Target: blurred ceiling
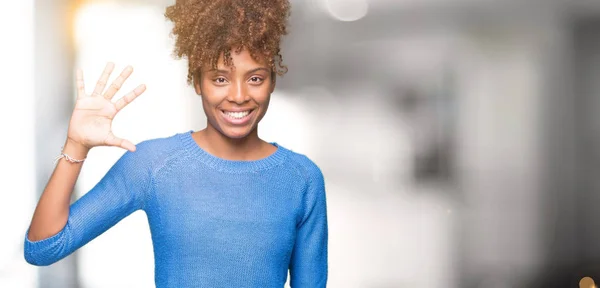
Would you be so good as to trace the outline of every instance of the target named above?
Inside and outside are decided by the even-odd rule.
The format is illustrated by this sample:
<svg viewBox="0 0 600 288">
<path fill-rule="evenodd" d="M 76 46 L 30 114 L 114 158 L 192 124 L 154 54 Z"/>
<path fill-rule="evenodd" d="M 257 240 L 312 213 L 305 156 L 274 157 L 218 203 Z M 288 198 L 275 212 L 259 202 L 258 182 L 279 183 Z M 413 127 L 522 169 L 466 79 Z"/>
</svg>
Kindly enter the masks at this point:
<svg viewBox="0 0 600 288">
<path fill-rule="evenodd" d="M 331 6 L 350 11 L 358 9 L 353 7 L 368 7 L 368 15 L 380 15 L 384 17 L 391 17 L 398 21 L 408 21 L 402 19 L 407 18 L 411 21 L 425 22 L 440 18 L 457 18 L 487 16 L 493 11 L 493 15 L 501 15 L 505 13 L 517 13 L 526 14 L 541 11 L 552 11 L 552 13 L 563 13 L 579 15 L 600 15 L 600 0 L 290 0 L 296 11 L 301 11 L 314 14 L 315 17 L 331 17 Z M 176 0 L 71 0 L 80 3 L 93 3 L 104 2 L 154 5 L 166 7 L 173 4 Z"/>
<path fill-rule="evenodd" d="M 291 20 L 291 30 L 295 36 L 284 41 L 284 52 L 288 55 L 303 55 L 299 57 L 284 57 L 284 62 L 294 68 L 279 84 L 279 88 L 290 89 L 312 85 L 334 86 L 350 83 L 358 83 L 364 79 L 378 79 L 393 86 L 399 77 L 386 78 L 386 75 L 398 75 L 413 67 L 428 65 L 435 68 L 439 64 L 424 57 L 414 60 L 401 55 L 414 55 L 419 49 L 428 51 L 419 54 L 427 55 L 433 53 L 435 57 L 442 57 L 444 45 L 452 40 L 453 33 L 467 29 L 478 29 L 487 25 L 519 30 L 529 27 L 541 27 L 557 19 L 568 20 L 589 17 L 600 17 L 600 0 L 290 0 L 294 8 Z M 176 0 L 72 0 L 84 2 L 105 2 L 166 6 L 174 4 Z M 411 43 L 417 48 L 408 47 L 406 39 L 414 39 Z M 399 59 L 388 59 L 391 55 L 399 55 Z M 403 71 L 398 70 L 401 65 L 407 65 Z M 421 39 L 428 35 L 434 39 Z M 351 18 L 357 21 L 343 21 Z M 387 51 L 379 51 L 384 46 Z M 398 39 L 405 41 L 399 44 Z"/>
<path fill-rule="evenodd" d="M 316 3 L 339 2 L 347 3 L 347 5 L 357 5 L 364 2 L 368 4 L 370 8 L 375 10 L 386 9 L 401 9 L 406 8 L 411 9 L 418 8 L 427 9 L 433 7 L 449 7 L 453 6 L 464 7 L 472 6 L 485 7 L 494 7 L 519 4 L 544 6 L 549 5 L 559 5 L 568 7 L 572 7 L 580 9 L 590 9 L 600 11 L 600 1 L 596 0 L 289 0 L 295 5 L 300 5 L 304 6 Z M 72 0 L 76 2 L 97 2 L 138 3 L 151 4 L 163 6 L 167 6 L 175 3 L 175 0 Z"/>
</svg>

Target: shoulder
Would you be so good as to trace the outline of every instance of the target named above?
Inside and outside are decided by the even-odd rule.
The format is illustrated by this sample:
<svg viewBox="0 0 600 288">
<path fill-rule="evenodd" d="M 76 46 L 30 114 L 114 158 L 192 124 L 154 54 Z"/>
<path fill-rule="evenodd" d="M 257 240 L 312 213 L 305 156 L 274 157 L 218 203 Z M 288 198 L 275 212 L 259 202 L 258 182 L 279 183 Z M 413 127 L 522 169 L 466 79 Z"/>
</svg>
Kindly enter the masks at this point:
<svg viewBox="0 0 600 288">
<path fill-rule="evenodd" d="M 306 182 L 307 185 L 321 185 L 324 181 L 324 177 L 322 171 L 318 165 L 306 155 L 301 153 L 295 152 L 291 150 L 283 148 L 287 150 L 288 156 L 288 162 L 298 173 Z"/>
<path fill-rule="evenodd" d="M 155 170 L 166 162 L 170 158 L 179 154 L 178 151 L 182 151 L 183 148 L 179 139 L 181 132 L 173 135 L 164 137 L 147 139 L 140 142 L 136 145 L 136 150 L 133 152 L 127 150 L 120 160 L 134 165 L 145 166 L 151 170 Z"/>
<path fill-rule="evenodd" d="M 141 152 L 143 154 L 159 154 L 166 151 L 170 151 L 174 149 L 180 148 L 180 141 L 178 141 L 182 133 L 178 133 L 169 136 L 157 138 L 153 138 L 141 141 L 136 146 L 136 152 L 133 153 Z"/>
<path fill-rule="evenodd" d="M 302 179 L 304 188 L 301 197 L 304 209 L 302 213 L 304 220 L 313 208 L 318 206 L 323 207 L 326 202 L 326 189 L 324 176 L 319 166 L 311 159 L 306 155 L 288 150 L 286 151 L 288 155 L 286 163 L 291 166 L 292 166 L 298 176 Z"/>
</svg>

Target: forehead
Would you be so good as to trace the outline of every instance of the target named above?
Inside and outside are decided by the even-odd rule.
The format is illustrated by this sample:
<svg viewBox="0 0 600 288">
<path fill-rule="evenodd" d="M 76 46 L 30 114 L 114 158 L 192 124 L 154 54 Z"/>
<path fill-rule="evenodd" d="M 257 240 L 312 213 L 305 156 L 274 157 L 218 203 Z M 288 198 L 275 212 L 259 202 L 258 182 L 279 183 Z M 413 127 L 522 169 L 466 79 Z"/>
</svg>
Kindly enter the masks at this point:
<svg viewBox="0 0 600 288">
<path fill-rule="evenodd" d="M 233 67 L 228 66 L 225 62 L 224 53 L 220 54 L 217 64 L 217 70 L 236 70 L 245 71 L 254 69 L 259 68 L 268 68 L 268 64 L 266 60 L 262 57 L 257 56 L 258 59 L 254 59 L 251 54 L 247 49 L 243 49 L 237 54 L 233 49 L 230 54 L 231 60 Z M 203 70 L 208 71 L 213 70 L 210 65 L 206 65 Z"/>
</svg>

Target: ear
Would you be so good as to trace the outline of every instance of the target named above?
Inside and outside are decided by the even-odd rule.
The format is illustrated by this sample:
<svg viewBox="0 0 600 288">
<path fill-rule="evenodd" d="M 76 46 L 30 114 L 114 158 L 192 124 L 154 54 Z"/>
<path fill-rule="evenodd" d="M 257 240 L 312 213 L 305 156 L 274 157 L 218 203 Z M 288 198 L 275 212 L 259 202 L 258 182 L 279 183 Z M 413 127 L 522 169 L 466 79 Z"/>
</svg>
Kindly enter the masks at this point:
<svg viewBox="0 0 600 288">
<path fill-rule="evenodd" d="M 202 95 L 201 82 L 201 78 L 200 73 L 195 73 L 193 77 L 193 82 L 196 94 L 201 96 Z"/>
<path fill-rule="evenodd" d="M 277 74 L 276 72 L 272 72 L 271 75 L 271 82 L 270 93 L 273 93 L 274 90 L 276 85 L 276 80 Z"/>
</svg>

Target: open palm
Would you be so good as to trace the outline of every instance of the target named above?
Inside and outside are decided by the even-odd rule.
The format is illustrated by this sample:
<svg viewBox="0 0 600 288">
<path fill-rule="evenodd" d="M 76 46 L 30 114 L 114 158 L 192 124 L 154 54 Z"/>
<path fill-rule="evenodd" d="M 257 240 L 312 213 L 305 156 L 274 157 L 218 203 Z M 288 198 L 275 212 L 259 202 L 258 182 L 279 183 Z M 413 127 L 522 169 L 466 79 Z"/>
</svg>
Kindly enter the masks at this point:
<svg viewBox="0 0 600 288">
<path fill-rule="evenodd" d="M 114 68 L 114 63 L 108 63 L 105 68 L 103 73 L 98 81 L 94 90 L 90 95 L 86 94 L 84 86 L 83 73 L 80 69 L 77 72 L 77 99 L 73 113 L 70 122 L 68 132 L 68 139 L 74 142 L 82 145 L 90 149 L 97 146 L 117 146 L 131 151 L 135 151 L 135 145 L 129 141 L 115 136 L 112 131 L 112 122 L 115 116 L 126 106 L 145 91 L 145 85 L 140 85 L 136 88 L 115 102 L 111 101 L 123 84 L 133 71 L 131 66 L 126 67 L 122 72 L 104 92 L 108 79 Z"/>
</svg>

